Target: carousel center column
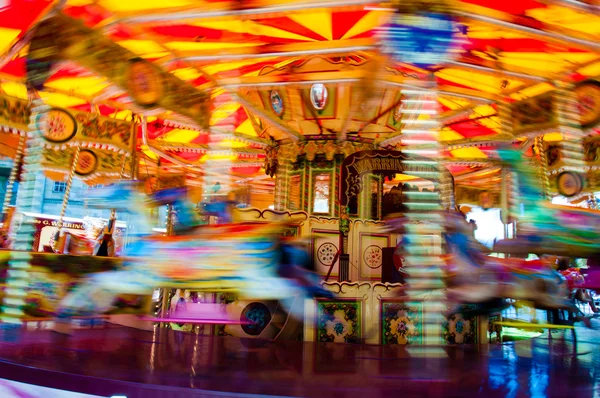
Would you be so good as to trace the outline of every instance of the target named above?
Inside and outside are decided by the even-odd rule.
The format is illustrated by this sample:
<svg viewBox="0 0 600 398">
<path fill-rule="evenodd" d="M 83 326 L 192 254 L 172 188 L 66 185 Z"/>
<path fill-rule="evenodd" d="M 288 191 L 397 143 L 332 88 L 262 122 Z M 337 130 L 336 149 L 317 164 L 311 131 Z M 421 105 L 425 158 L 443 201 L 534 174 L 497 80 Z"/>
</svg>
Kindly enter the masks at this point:
<svg viewBox="0 0 600 398">
<path fill-rule="evenodd" d="M 23 167 L 20 186 L 17 195 L 15 213 L 13 220 L 12 237 L 12 251 L 6 283 L 5 296 L 2 306 L 2 313 L 0 317 L 3 323 L 20 325 L 24 316 L 23 309 L 25 305 L 26 289 L 29 284 L 29 274 L 32 256 L 31 252 L 35 229 L 33 222 L 26 219 L 22 214 L 35 206 L 36 194 L 36 178 L 41 168 L 44 145 L 42 134 L 46 126 L 46 121 L 43 116 L 50 109 L 41 99 L 37 98 L 31 103 L 30 131 L 23 159 Z M 18 218 L 23 218 L 19 228 L 18 224 Z"/>
</svg>

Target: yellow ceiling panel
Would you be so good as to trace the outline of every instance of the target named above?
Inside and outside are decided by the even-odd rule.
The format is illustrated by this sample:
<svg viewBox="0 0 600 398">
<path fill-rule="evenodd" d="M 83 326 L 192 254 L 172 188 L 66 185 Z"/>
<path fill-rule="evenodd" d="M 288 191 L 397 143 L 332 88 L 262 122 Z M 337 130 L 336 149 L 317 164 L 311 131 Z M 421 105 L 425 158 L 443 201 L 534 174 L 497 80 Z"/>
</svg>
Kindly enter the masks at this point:
<svg viewBox="0 0 600 398">
<path fill-rule="evenodd" d="M 233 102 L 229 102 L 214 110 L 213 114 L 211 116 L 210 124 L 215 125 L 221 121 L 229 116 L 240 108 L 240 104 Z"/>
<path fill-rule="evenodd" d="M 476 118 L 478 118 L 484 116 L 490 116 L 496 114 L 496 110 L 490 105 L 482 105 L 475 108 L 474 108 L 473 112 L 470 116 L 471 119 Z"/>
<path fill-rule="evenodd" d="M 161 141 L 181 143 L 188 143 L 192 141 L 196 138 L 202 133 L 196 131 L 181 129 L 174 129 L 165 134 L 161 137 Z"/>
<path fill-rule="evenodd" d="M 74 7 L 89 5 L 95 3 L 95 1 L 93 0 L 67 0 L 66 6 L 69 7 L 69 6 Z"/>
<path fill-rule="evenodd" d="M 213 74 L 219 73 L 227 71 L 231 71 L 236 70 L 249 65 L 254 65 L 274 59 L 273 57 L 267 57 L 263 58 L 257 58 L 249 60 L 233 62 L 223 63 L 216 64 L 207 66 L 202 68 L 206 73 Z"/>
<path fill-rule="evenodd" d="M 464 139 L 464 137 L 455 131 L 449 128 L 443 128 L 439 133 L 439 140 L 445 142 Z"/>
<path fill-rule="evenodd" d="M 529 98 L 546 93 L 555 89 L 555 87 L 548 83 L 540 83 L 522 90 L 517 93 L 512 94 L 511 97 L 515 99 Z"/>
<path fill-rule="evenodd" d="M 52 93 L 42 92 L 40 94 L 43 100 L 49 105 L 62 108 L 66 108 L 73 107 L 87 103 L 87 101 L 82 99 L 58 93 Z"/>
<path fill-rule="evenodd" d="M 150 151 L 149 147 L 145 145 L 141 145 L 140 147 L 143 153 L 149 158 L 153 160 L 157 160 L 160 158 L 154 152 Z"/>
<path fill-rule="evenodd" d="M 573 64 L 581 64 L 596 59 L 597 55 L 593 53 L 535 53 L 513 52 L 503 52 L 501 55 L 501 61 L 506 64 L 517 67 L 537 70 L 548 73 L 558 73 L 573 68 Z"/>
<path fill-rule="evenodd" d="M 438 102 L 442 105 L 453 110 L 459 109 L 469 105 L 471 103 L 467 100 L 455 97 L 449 97 L 439 96 L 438 98 Z"/>
<path fill-rule="evenodd" d="M 578 70 L 579 73 L 585 76 L 595 77 L 596 76 L 600 76 L 600 61 L 595 63 L 594 64 L 583 67 Z"/>
<path fill-rule="evenodd" d="M 478 74 L 471 71 L 448 68 L 440 71 L 436 72 L 436 76 L 449 81 L 469 87 L 490 93 L 500 93 L 502 84 L 505 79 L 500 77 L 496 77 L 485 74 Z M 510 86 L 515 87 L 523 84 L 520 81 L 514 80 L 509 80 Z"/>
<path fill-rule="evenodd" d="M 453 150 L 452 149 L 451 154 L 453 157 L 460 158 L 474 159 L 479 158 L 487 158 L 487 156 L 479 149 L 474 147 L 470 147 L 468 148 L 464 148 Z"/>
<path fill-rule="evenodd" d="M 330 10 L 327 11 L 293 14 L 288 15 L 289 18 L 301 25 L 320 35 L 328 40 L 333 40 L 332 31 L 332 15 Z"/>
<path fill-rule="evenodd" d="M 526 34 L 515 31 L 502 31 L 495 27 L 489 25 L 481 24 L 476 22 L 470 21 L 468 24 L 468 38 L 475 39 L 483 39 L 481 40 L 490 39 L 497 39 L 501 38 L 508 39 L 514 39 L 527 38 Z"/>
<path fill-rule="evenodd" d="M 254 128 L 250 119 L 247 119 L 247 120 L 240 124 L 235 130 L 236 133 L 238 133 L 254 137 L 258 136 Z"/>
<path fill-rule="evenodd" d="M 345 33 L 342 39 L 347 39 L 372 30 L 377 27 L 381 25 L 383 18 L 388 14 L 380 11 L 371 11 L 362 18 L 351 28 Z"/>
<path fill-rule="evenodd" d="M 165 44 L 165 46 L 172 50 L 177 51 L 211 51 L 223 49 L 230 49 L 239 48 L 254 47 L 259 45 L 262 43 L 238 43 L 216 42 L 203 42 L 177 41 L 173 41 Z"/>
<path fill-rule="evenodd" d="M 488 117 L 482 118 L 477 120 L 477 123 L 497 132 L 495 133 L 500 133 L 501 131 L 501 125 L 500 120 L 498 117 L 492 116 L 493 117 Z"/>
<path fill-rule="evenodd" d="M 196 79 L 200 77 L 201 75 L 196 69 L 189 67 L 185 68 L 183 68 L 177 69 L 172 72 L 175 76 L 185 81 L 195 80 Z"/>
<path fill-rule="evenodd" d="M 201 158 L 201 162 L 212 161 L 233 161 L 237 159 L 237 155 L 215 154 L 208 153 L 207 155 Z"/>
<path fill-rule="evenodd" d="M 168 0 L 170 1 L 158 0 L 99 0 L 98 2 L 101 6 L 114 12 L 142 12 L 146 10 L 155 10 L 191 6 L 199 4 L 197 0 Z"/>
<path fill-rule="evenodd" d="M 91 97 L 99 93 L 110 85 L 104 79 L 96 77 L 71 77 L 69 78 L 63 78 L 46 83 L 45 86 L 51 88 L 64 91 L 75 92 L 87 97 Z"/>
<path fill-rule="evenodd" d="M 234 140 L 224 140 L 220 142 L 219 141 L 218 145 L 225 148 L 240 148 L 249 147 L 246 143 Z"/>
<path fill-rule="evenodd" d="M 526 14 L 545 23 L 563 27 L 568 29 L 585 33 L 588 35 L 600 35 L 600 16 L 592 14 L 593 12 L 582 13 L 568 8 L 554 5 L 548 5 L 547 7 L 543 8 L 529 10 Z"/>
<path fill-rule="evenodd" d="M 149 40 L 121 40 L 116 43 L 138 55 L 149 54 L 160 54 L 165 52 L 165 48 L 153 41 Z"/>
<path fill-rule="evenodd" d="M 9 28 L 6 28 L 0 27 L 0 50 L 4 51 L 5 50 L 11 45 L 21 32 L 21 30 Z"/>
<path fill-rule="evenodd" d="M 149 53 L 139 54 L 140 57 L 146 59 L 158 59 L 166 57 L 171 55 L 171 53 L 167 51 L 162 51 L 164 52 L 153 52 Z"/>
<path fill-rule="evenodd" d="M 26 85 L 22 84 L 8 81 L 7 82 L 3 82 L 0 86 L 3 92 L 10 96 L 17 98 L 24 99 L 28 98 Z"/>
<path fill-rule="evenodd" d="M 288 39 L 310 41 L 315 41 L 304 36 L 276 28 L 259 24 L 252 21 L 246 21 L 236 20 L 234 21 L 205 21 L 192 23 L 192 25 L 212 29 L 228 31 L 236 33 L 245 33 L 260 36 L 278 37 Z"/>
</svg>

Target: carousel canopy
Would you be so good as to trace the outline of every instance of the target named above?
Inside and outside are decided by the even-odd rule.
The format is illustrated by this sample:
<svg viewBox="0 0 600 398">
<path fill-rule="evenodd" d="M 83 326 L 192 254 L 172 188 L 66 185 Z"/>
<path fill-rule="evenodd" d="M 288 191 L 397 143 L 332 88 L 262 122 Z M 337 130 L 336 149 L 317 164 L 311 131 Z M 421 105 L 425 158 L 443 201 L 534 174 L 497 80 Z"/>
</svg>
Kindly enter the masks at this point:
<svg viewBox="0 0 600 398">
<path fill-rule="evenodd" d="M 233 174 L 243 177 L 259 175 L 266 146 L 273 141 L 303 143 L 308 139 L 333 137 L 343 132 L 356 139 L 381 144 L 397 136 L 404 122 L 396 113 L 411 82 L 434 78 L 436 84 L 435 111 L 443 125 L 440 136 L 447 158 L 456 160 L 451 169 L 456 176 L 480 170 L 473 165 L 490 157 L 496 142 L 506 140 L 499 117 L 502 104 L 534 99 L 556 90 L 556 82 L 567 80 L 584 86 L 581 92 L 587 106 L 580 109 L 588 136 L 599 132 L 600 90 L 594 81 L 600 74 L 600 7 L 595 0 L 523 0 L 519 1 L 465 0 L 450 2 L 456 22 L 452 57 L 440 64 L 422 65 L 381 55 L 380 30 L 393 16 L 389 4 L 372 1 L 350 0 L 339 2 L 316 0 L 173 0 L 65 0 L 13 0 L 0 11 L 0 79 L 6 114 L 14 111 L 14 99 L 27 100 L 26 81 L 34 26 L 55 13 L 81 25 L 81 29 L 105 37 L 108 49 L 120 48 L 210 97 L 210 118 L 205 123 L 168 107 L 159 107 L 151 112 L 139 107 L 139 98 L 89 64 L 103 60 L 79 62 L 77 56 L 85 54 L 85 48 L 71 49 L 72 59 L 54 63 L 40 89 L 41 97 L 50 105 L 77 115 L 91 115 L 135 123 L 135 147 L 144 154 L 146 170 L 193 167 L 201 172 L 204 162 L 233 161 Z M 6 122 L 10 135 L 3 135 L 1 151 L 9 156 L 17 146 L 19 129 Z M 552 126 L 543 130 L 547 141 L 561 141 L 561 132 Z M 484 174 L 486 183 L 500 176 Z M 419 112 L 417 118 L 428 119 L 429 112 Z M 527 142 L 525 132 L 515 141 Z M 103 53 L 109 63 L 111 51 Z"/>
</svg>

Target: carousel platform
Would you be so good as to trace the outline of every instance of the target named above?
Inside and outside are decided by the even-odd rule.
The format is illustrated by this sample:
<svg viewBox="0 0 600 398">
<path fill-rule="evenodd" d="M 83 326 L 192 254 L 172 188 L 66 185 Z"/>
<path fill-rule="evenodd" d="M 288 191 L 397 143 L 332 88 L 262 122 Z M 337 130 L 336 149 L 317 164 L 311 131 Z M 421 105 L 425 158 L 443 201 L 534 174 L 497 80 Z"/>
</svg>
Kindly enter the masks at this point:
<svg viewBox="0 0 600 398">
<path fill-rule="evenodd" d="M 66 391 L 102 397 L 227 397 L 262 396 L 327 397 L 389 397 L 400 393 L 404 396 L 434 397 L 509 396 L 596 397 L 600 392 L 600 331 L 578 328 L 575 340 L 571 331 L 558 331 L 550 336 L 546 334 L 531 340 L 485 346 L 442 346 L 438 347 L 374 346 L 326 343 L 244 340 L 238 338 L 195 335 L 164 329 L 145 331 L 121 327 L 79 330 L 69 337 L 48 331 L 4 330 L 0 343 L 0 383 L 0 388 L 6 383 L 22 386 L 26 384 L 61 390 L 58 395 L 44 394 L 45 397 L 71 396 Z"/>
</svg>

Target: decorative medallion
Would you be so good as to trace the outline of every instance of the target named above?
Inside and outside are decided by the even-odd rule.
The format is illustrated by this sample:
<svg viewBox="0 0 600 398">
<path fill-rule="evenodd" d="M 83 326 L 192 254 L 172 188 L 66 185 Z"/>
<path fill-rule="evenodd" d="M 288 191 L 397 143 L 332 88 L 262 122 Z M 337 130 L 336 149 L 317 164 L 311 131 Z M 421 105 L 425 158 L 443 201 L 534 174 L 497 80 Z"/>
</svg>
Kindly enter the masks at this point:
<svg viewBox="0 0 600 398">
<path fill-rule="evenodd" d="M 324 265 L 330 265 L 334 258 L 336 253 L 337 253 L 338 249 L 333 243 L 326 242 L 319 247 L 317 251 L 317 259 Z"/>
<path fill-rule="evenodd" d="M 278 116 L 282 116 L 284 111 L 284 104 L 283 99 L 277 90 L 271 90 L 270 95 L 271 107 L 274 113 Z"/>
<path fill-rule="evenodd" d="M 93 151 L 89 150 L 80 150 L 78 161 L 76 165 L 75 172 L 77 175 L 84 176 L 92 174 L 96 169 L 98 165 L 98 161 L 97 157 Z"/>
<path fill-rule="evenodd" d="M 382 334 L 381 339 L 381 344 L 385 345 L 392 344 L 421 344 L 423 337 L 423 328 L 422 324 L 423 312 L 423 303 L 382 302 L 381 311 L 381 330 Z"/>
<path fill-rule="evenodd" d="M 310 95 L 311 103 L 316 110 L 322 110 L 326 107 L 328 98 L 328 90 L 324 85 L 319 83 L 320 84 L 313 84 L 310 90 Z"/>
<path fill-rule="evenodd" d="M 64 143 L 69 141 L 77 134 L 77 124 L 75 118 L 65 110 L 57 108 L 52 108 L 47 113 L 39 115 L 42 119 L 38 121 L 45 121 L 46 125 L 42 132 L 43 137 L 48 141 L 54 143 Z"/>
<path fill-rule="evenodd" d="M 240 316 L 240 320 L 243 322 L 251 322 L 248 324 L 244 323 L 241 327 L 246 334 L 253 336 L 257 336 L 261 334 L 264 329 L 268 326 L 272 318 L 271 312 L 265 304 L 258 302 L 254 302 L 247 305 L 243 310 Z"/>
<path fill-rule="evenodd" d="M 577 86 L 575 90 L 578 100 L 578 106 L 580 114 L 580 123 L 583 128 L 590 128 L 594 127 L 600 123 L 600 82 L 596 81 L 586 81 Z"/>
<path fill-rule="evenodd" d="M 582 191 L 583 187 L 583 182 L 581 178 L 578 174 L 569 171 L 561 173 L 557 178 L 557 184 L 558 192 L 562 195 L 566 197 L 572 197 L 578 195 Z"/>
<path fill-rule="evenodd" d="M 443 332 L 442 332 L 444 340 L 448 344 L 477 344 L 477 319 L 475 316 L 465 317 L 461 314 L 453 314 L 448 317 L 442 326 Z"/>
<path fill-rule="evenodd" d="M 365 263 L 369 268 L 376 269 L 382 266 L 382 250 L 379 246 L 371 245 L 366 248 L 363 254 L 363 259 Z"/>
<path fill-rule="evenodd" d="M 361 319 L 362 303 L 358 301 L 318 301 L 317 307 L 318 311 L 317 328 L 317 341 L 320 342 L 356 343 L 360 343 L 362 336 Z"/>
<path fill-rule="evenodd" d="M 132 59 L 129 64 L 125 74 L 125 82 L 128 90 L 133 99 L 140 105 L 146 107 L 155 107 L 163 95 L 164 89 L 159 72 L 150 64 L 140 59 Z"/>
</svg>

